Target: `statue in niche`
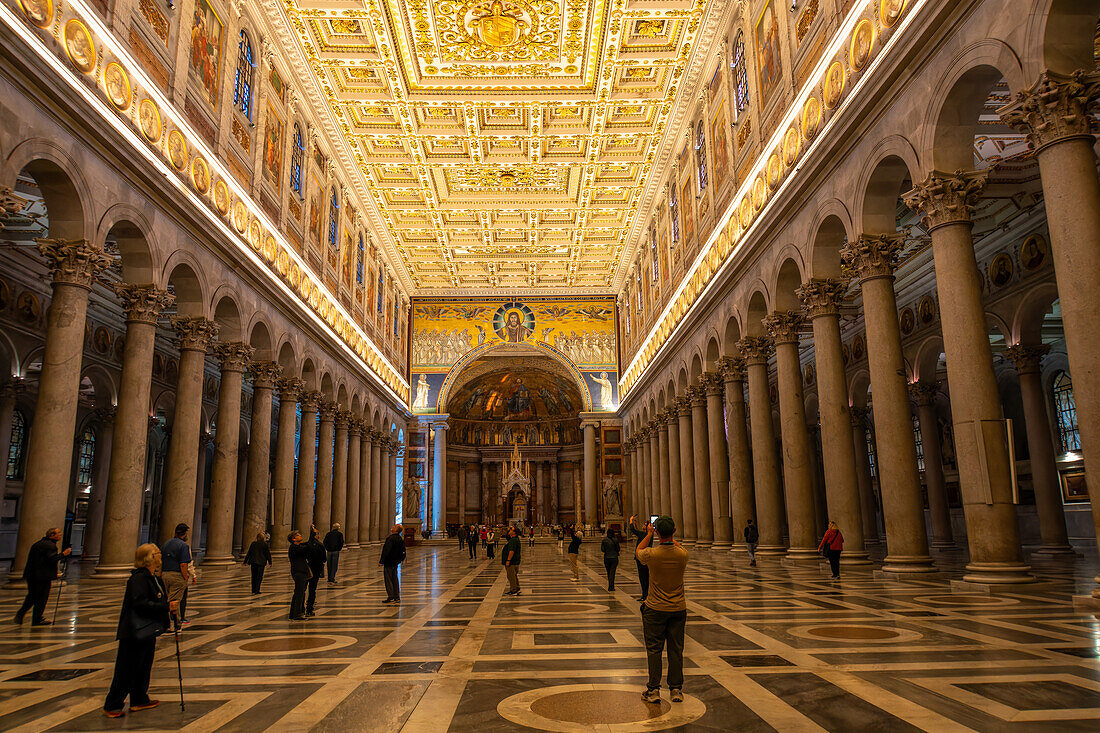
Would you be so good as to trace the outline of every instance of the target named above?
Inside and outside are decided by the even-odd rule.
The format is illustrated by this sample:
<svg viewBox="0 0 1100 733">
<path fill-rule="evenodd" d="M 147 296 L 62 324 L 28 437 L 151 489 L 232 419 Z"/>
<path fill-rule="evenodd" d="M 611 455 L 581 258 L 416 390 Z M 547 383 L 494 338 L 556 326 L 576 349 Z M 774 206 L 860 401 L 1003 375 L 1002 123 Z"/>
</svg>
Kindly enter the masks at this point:
<svg viewBox="0 0 1100 733">
<path fill-rule="evenodd" d="M 426 374 L 420 374 L 416 390 L 416 396 L 413 405 L 414 410 L 428 409 L 428 402 L 430 386 L 426 378 Z"/>
<path fill-rule="evenodd" d="M 619 481 L 609 477 L 604 479 L 604 486 L 603 490 L 605 509 L 605 517 L 622 517 L 622 507 L 621 496 L 619 490 Z"/>
<path fill-rule="evenodd" d="M 600 396 L 599 403 L 601 407 L 606 408 L 610 407 L 613 402 L 613 395 L 612 384 L 608 377 L 607 372 L 601 372 L 599 377 L 592 377 L 593 381 L 599 385 L 600 389 Z"/>
<path fill-rule="evenodd" d="M 420 514 L 420 489 L 418 480 L 411 478 L 406 481 L 403 498 L 404 516 L 411 519 L 419 518 Z"/>
</svg>

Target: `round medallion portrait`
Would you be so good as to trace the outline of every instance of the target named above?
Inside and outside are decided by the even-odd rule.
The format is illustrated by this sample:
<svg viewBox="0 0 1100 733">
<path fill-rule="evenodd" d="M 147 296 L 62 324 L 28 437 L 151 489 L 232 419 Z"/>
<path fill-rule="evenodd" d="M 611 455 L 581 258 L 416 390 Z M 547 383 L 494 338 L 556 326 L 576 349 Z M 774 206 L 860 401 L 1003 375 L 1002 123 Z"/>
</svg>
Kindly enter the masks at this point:
<svg viewBox="0 0 1100 733">
<path fill-rule="evenodd" d="M 762 176 L 758 176 L 755 180 L 752 187 L 752 201 L 754 209 L 759 210 L 762 208 L 766 200 L 767 192 L 767 188 L 764 180 Z"/>
<path fill-rule="evenodd" d="M 111 61 L 104 70 L 103 81 L 108 98 L 117 109 L 124 111 L 130 107 L 132 96 L 131 85 L 127 74 L 120 64 Z"/>
<path fill-rule="evenodd" d="M 54 12 L 52 0 L 19 0 L 20 7 L 24 14 L 31 23 L 41 28 L 47 28 L 51 23 L 54 16 Z"/>
<path fill-rule="evenodd" d="M 788 167 L 792 167 L 797 160 L 800 152 L 801 140 L 798 129 L 791 127 L 786 133 L 784 137 L 783 148 L 784 162 Z"/>
<path fill-rule="evenodd" d="M 802 135 L 808 140 L 812 140 L 817 132 L 821 121 L 822 113 L 821 103 L 816 97 L 810 96 L 804 105 L 801 116 L 801 125 Z"/>
<path fill-rule="evenodd" d="M 909 0 L 880 0 L 879 11 L 879 16 L 881 24 L 886 28 L 892 27 L 899 21 L 905 10 Z"/>
<path fill-rule="evenodd" d="M 936 308 L 934 299 L 930 296 L 924 296 L 918 304 L 917 314 L 921 323 L 926 325 L 934 321 Z"/>
<path fill-rule="evenodd" d="M 826 73 L 823 88 L 823 96 L 825 105 L 828 109 L 832 109 L 836 107 L 842 98 L 845 88 L 846 82 L 846 74 L 842 62 L 836 61 L 831 65 Z"/>
<path fill-rule="evenodd" d="M 1038 234 L 1031 234 L 1024 242 L 1020 250 L 1020 261 L 1025 270 L 1033 271 L 1039 268 L 1045 263 L 1048 250 L 1047 244 L 1044 238 Z"/>
<path fill-rule="evenodd" d="M 187 144 L 185 139 L 182 134 L 177 130 L 173 130 L 169 135 L 167 144 L 169 160 L 176 169 L 180 171 L 186 170 L 188 157 Z"/>
<path fill-rule="evenodd" d="M 139 125 L 143 135 L 150 143 L 158 143 L 162 134 L 162 124 L 159 110 L 154 102 L 149 99 L 143 99 L 140 103 L 138 109 Z"/>
<path fill-rule="evenodd" d="M 200 157 L 196 157 L 192 162 L 191 169 L 191 174 L 192 182 L 196 190 L 201 194 L 206 194 L 210 186 L 210 178 L 209 169 L 204 159 Z"/>
<path fill-rule="evenodd" d="M 774 154 L 769 157 L 766 166 L 766 172 L 768 188 L 773 191 L 777 188 L 781 180 L 782 174 L 782 164 L 778 155 Z"/>
<path fill-rule="evenodd" d="M 229 200 L 229 195 L 228 188 L 224 181 L 218 180 L 213 187 L 213 198 L 215 206 L 218 212 L 224 216 L 228 213 L 230 207 Z"/>
<path fill-rule="evenodd" d="M 252 248 L 256 251 L 260 251 L 261 247 L 262 228 L 258 221 L 253 220 L 248 227 L 248 240 Z"/>
<path fill-rule="evenodd" d="M 242 236 L 246 231 L 248 224 L 248 214 L 246 206 L 239 200 L 233 204 L 232 211 L 232 222 L 234 227 Z"/>
<path fill-rule="evenodd" d="M 853 339 L 851 353 L 854 360 L 858 361 L 862 359 L 865 353 L 865 343 L 862 335 L 858 335 Z"/>
<path fill-rule="evenodd" d="M 277 246 L 274 238 L 270 234 L 264 238 L 264 240 L 261 252 L 265 260 L 270 263 L 275 260 L 277 250 Z"/>
<path fill-rule="evenodd" d="M 96 64 L 96 51 L 92 37 L 86 26 L 80 20 L 72 19 L 65 25 L 64 34 L 64 45 L 68 56 L 76 68 L 84 73 L 92 72 Z"/>
<path fill-rule="evenodd" d="M 995 287 L 1002 287 L 1008 284 L 1011 280 L 1014 273 L 1014 265 L 1010 255 L 1002 252 L 993 259 L 989 267 L 989 280 Z"/>
<path fill-rule="evenodd" d="M 899 320 L 900 328 L 903 334 L 908 335 L 915 329 L 916 321 L 914 313 L 911 308 L 905 308 L 900 312 Z"/>
<path fill-rule="evenodd" d="M 749 197 L 747 196 L 742 199 L 739 205 L 739 216 L 742 229 L 744 230 L 748 229 L 752 222 L 752 205 Z"/>
<path fill-rule="evenodd" d="M 875 38 L 874 26 L 870 20 L 864 19 L 857 24 L 853 32 L 849 50 L 849 62 L 852 69 L 856 71 L 862 70 L 869 62 Z"/>
<path fill-rule="evenodd" d="M 497 336 L 507 343 L 520 343 L 525 341 L 534 334 L 535 320 L 533 312 L 529 307 L 519 302 L 512 301 L 503 304 L 498 308 L 493 318 L 492 327 Z"/>
</svg>

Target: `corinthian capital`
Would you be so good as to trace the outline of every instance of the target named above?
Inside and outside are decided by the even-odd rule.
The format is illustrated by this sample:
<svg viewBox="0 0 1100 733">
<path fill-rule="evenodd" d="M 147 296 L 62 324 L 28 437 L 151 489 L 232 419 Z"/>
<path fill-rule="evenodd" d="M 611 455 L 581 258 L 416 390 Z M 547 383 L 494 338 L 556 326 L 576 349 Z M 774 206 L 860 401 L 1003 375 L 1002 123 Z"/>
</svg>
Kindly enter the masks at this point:
<svg viewBox="0 0 1100 733">
<path fill-rule="evenodd" d="M 939 392 L 939 384 L 934 381 L 916 381 L 908 384 L 908 389 L 911 397 L 918 406 L 924 406 L 931 405 L 934 401 L 936 396 Z"/>
<path fill-rule="evenodd" d="M 338 408 L 338 404 L 335 402 L 322 399 L 318 407 L 321 422 L 328 421 L 334 421 Z"/>
<path fill-rule="evenodd" d="M 203 317 L 182 317 L 178 316 L 171 319 L 172 328 L 176 331 L 178 347 L 182 350 L 190 350 L 205 351 L 217 335 L 219 331 L 219 324 Z"/>
<path fill-rule="evenodd" d="M 834 316 L 839 315 L 839 308 L 848 285 L 846 280 L 830 278 L 812 278 L 795 291 L 802 303 L 804 311 L 808 317 L 812 319 L 824 316 Z"/>
<path fill-rule="evenodd" d="M 62 283 L 90 288 L 95 275 L 100 271 L 107 269 L 111 263 L 111 258 L 106 254 L 101 246 L 84 239 L 69 240 L 44 238 L 35 240 L 39 252 L 46 258 L 54 284 Z"/>
<path fill-rule="evenodd" d="M 1035 373 L 1040 371 L 1042 359 L 1050 352 L 1050 346 L 1045 344 L 1029 345 L 1022 345 L 1018 344 L 1004 349 L 1004 355 L 1014 363 L 1018 374 Z"/>
<path fill-rule="evenodd" d="M 318 412 L 320 404 L 323 399 L 322 393 L 318 391 L 304 391 L 301 395 L 299 400 L 301 407 L 303 413 L 309 412 L 314 413 Z"/>
<path fill-rule="evenodd" d="M 853 428 L 865 427 L 867 418 L 871 411 L 867 408 L 861 407 L 849 406 L 850 423 Z"/>
<path fill-rule="evenodd" d="M 276 385 L 279 393 L 280 401 L 298 402 L 304 388 L 304 381 L 296 377 L 284 377 L 279 379 Z"/>
<path fill-rule="evenodd" d="M 234 371 L 243 372 L 248 366 L 254 350 L 251 346 L 243 342 L 225 342 L 214 345 L 214 352 L 220 363 L 221 371 Z"/>
<path fill-rule="evenodd" d="M 744 377 L 744 359 L 740 357 L 722 357 L 718 362 L 719 371 L 726 383 L 743 381 Z"/>
<path fill-rule="evenodd" d="M 763 364 L 767 364 L 774 347 L 772 339 L 768 337 L 746 337 L 737 342 L 745 364 L 749 366 Z"/>
<path fill-rule="evenodd" d="M 903 238 L 896 234 L 870 235 L 864 234 L 844 245 L 840 252 L 843 267 L 846 273 L 861 281 L 878 278 L 892 277 L 897 257 L 903 246 Z"/>
<path fill-rule="evenodd" d="M 952 173 L 933 172 L 923 182 L 916 184 L 912 190 L 902 195 L 903 201 L 910 209 L 923 215 L 929 230 L 949 224 L 970 223 L 974 206 L 978 200 L 985 185 L 988 171 L 965 171 L 959 170 Z"/>
<path fill-rule="evenodd" d="M 804 322 L 804 317 L 800 312 L 790 311 L 776 311 L 762 319 L 762 323 L 772 338 L 775 344 L 797 343 L 800 330 Z"/>
<path fill-rule="evenodd" d="M 113 286 L 113 290 L 125 309 L 127 322 L 136 322 L 156 325 L 160 314 L 164 308 L 175 302 L 175 296 L 150 284 L 140 285 L 120 283 Z"/>
<path fill-rule="evenodd" d="M 282 373 L 282 367 L 277 362 L 271 361 L 254 361 L 249 366 L 249 371 L 253 384 L 254 389 L 273 389 Z"/>
<path fill-rule="evenodd" d="M 351 412 L 346 410 L 338 410 L 335 419 L 335 425 L 337 429 L 347 429 L 350 425 L 353 416 Z"/>
<path fill-rule="evenodd" d="M 1079 70 L 1068 76 L 1046 71 L 1030 89 L 1017 92 L 1013 101 L 998 110 L 1002 119 L 1006 124 L 1026 133 L 1030 143 L 1037 153 L 1048 146 L 1064 140 L 1079 137 L 1089 137 L 1091 142 L 1092 112 L 1100 96 L 1100 72 Z"/>
<path fill-rule="evenodd" d="M 712 395 L 723 396 L 725 391 L 724 386 L 724 380 L 719 372 L 705 372 L 701 378 L 701 383 L 707 394 Z"/>
<path fill-rule="evenodd" d="M 701 385 L 691 385 L 686 388 L 686 393 L 692 407 L 699 406 L 705 406 L 706 402 L 706 388 Z"/>
<path fill-rule="evenodd" d="M 689 394 L 685 390 L 685 394 L 676 398 L 674 403 L 679 416 L 690 416 L 691 412 L 691 399 Z"/>
</svg>

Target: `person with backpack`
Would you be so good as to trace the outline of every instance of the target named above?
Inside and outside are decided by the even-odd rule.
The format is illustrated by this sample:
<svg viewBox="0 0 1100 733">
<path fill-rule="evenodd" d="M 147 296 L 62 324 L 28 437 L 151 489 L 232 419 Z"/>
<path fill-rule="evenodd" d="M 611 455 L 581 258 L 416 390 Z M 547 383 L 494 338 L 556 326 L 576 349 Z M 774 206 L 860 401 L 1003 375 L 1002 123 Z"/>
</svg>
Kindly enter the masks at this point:
<svg viewBox="0 0 1100 733">
<path fill-rule="evenodd" d="M 644 564 L 635 556 L 636 563 L 639 581 L 641 588 L 641 594 L 640 603 L 644 604 L 648 596 L 649 586 L 649 568 Z M 647 535 L 650 529 L 650 523 L 646 522 L 644 529 L 646 531 L 639 531 L 635 524 L 636 520 L 636 516 L 632 516 L 629 520 L 629 528 L 631 533 L 635 538 L 637 542 L 641 542 Z"/>
<path fill-rule="evenodd" d="M 575 525 L 571 525 L 569 529 L 570 537 L 570 543 L 567 552 L 573 576 L 571 579 L 574 582 L 579 582 L 579 548 L 582 542 L 581 536 L 576 531 Z"/>
<path fill-rule="evenodd" d="M 756 567 L 756 562 L 755 553 L 759 538 L 758 530 L 753 520 L 749 519 L 743 533 L 750 561 L 750 567 Z"/>
<path fill-rule="evenodd" d="M 260 588 L 266 566 L 272 565 L 272 556 L 265 536 L 261 531 L 250 545 L 243 563 L 251 568 L 251 591 L 253 595 L 261 593 Z"/>
<path fill-rule="evenodd" d="M 518 577 L 518 572 L 521 556 L 521 543 L 516 526 L 510 526 L 507 531 L 508 539 L 502 551 L 502 563 L 505 568 L 510 589 L 504 595 L 521 595 Z"/>
<path fill-rule="evenodd" d="M 457 532 L 459 543 L 459 549 L 460 551 L 464 549 L 468 534 L 465 524 L 460 524 Z"/>
<path fill-rule="evenodd" d="M 840 560 L 843 544 L 843 537 L 835 521 L 830 521 L 828 528 L 823 537 L 818 549 L 818 551 L 828 559 L 832 575 L 832 579 L 836 580 L 840 580 Z"/>
<path fill-rule="evenodd" d="M 615 530 L 609 527 L 604 538 L 601 543 L 601 550 L 604 556 L 604 564 L 608 579 L 608 592 L 613 592 L 615 584 L 615 577 L 620 555 L 620 544 L 616 536 Z"/>
<path fill-rule="evenodd" d="M 344 537 L 340 523 L 333 523 L 331 531 L 326 534 L 323 543 L 326 552 L 328 583 L 337 583 L 336 576 L 339 564 L 340 554 L 344 546 Z"/>
</svg>

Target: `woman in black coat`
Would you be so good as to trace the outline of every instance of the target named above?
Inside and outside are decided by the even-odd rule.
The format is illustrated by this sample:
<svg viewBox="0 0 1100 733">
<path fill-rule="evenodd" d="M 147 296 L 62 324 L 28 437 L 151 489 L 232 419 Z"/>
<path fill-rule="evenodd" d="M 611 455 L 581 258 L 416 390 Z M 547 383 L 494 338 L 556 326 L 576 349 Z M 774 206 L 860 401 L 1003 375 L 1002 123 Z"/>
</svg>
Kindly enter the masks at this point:
<svg viewBox="0 0 1100 733">
<path fill-rule="evenodd" d="M 259 594 L 261 584 L 266 566 L 270 566 L 272 562 L 272 556 L 263 533 L 258 533 L 255 540 L 251 543 L 243 563 L 251 567 L 251 594 Z"/>
<path fill-rule="evenodd" d="M 178 601 L 168 601 L 166 586 L 158 576 L 161 568 L 161 556 L 159 548 L 154 544 L 143 544 L 136 549 L 135 568 L 127 582 L 116 637 L 119 643 L 112 683 L 104 704 L 104 715 L 113 718 L 123 717 L 125 700 L 129 696 L 131 712 L 148 709 L 158 705 L 160 701 L 149 699 L 148 692 L 151 670 L 155 653 L 156 637 L 165 632 L 170 625 L 170 614 L 177 613 Z"/>
<path fill-rule="evenodd" d="M 609 527 L 606 532 L 606 536 L 601 543 L 601 550 L 603 554 L 605 567 L 608 579 L 608 592 L 614 591 L 615 577 L 620 554 L 620 544 L 618 540 L 614 529 Z"/>
</svg>

